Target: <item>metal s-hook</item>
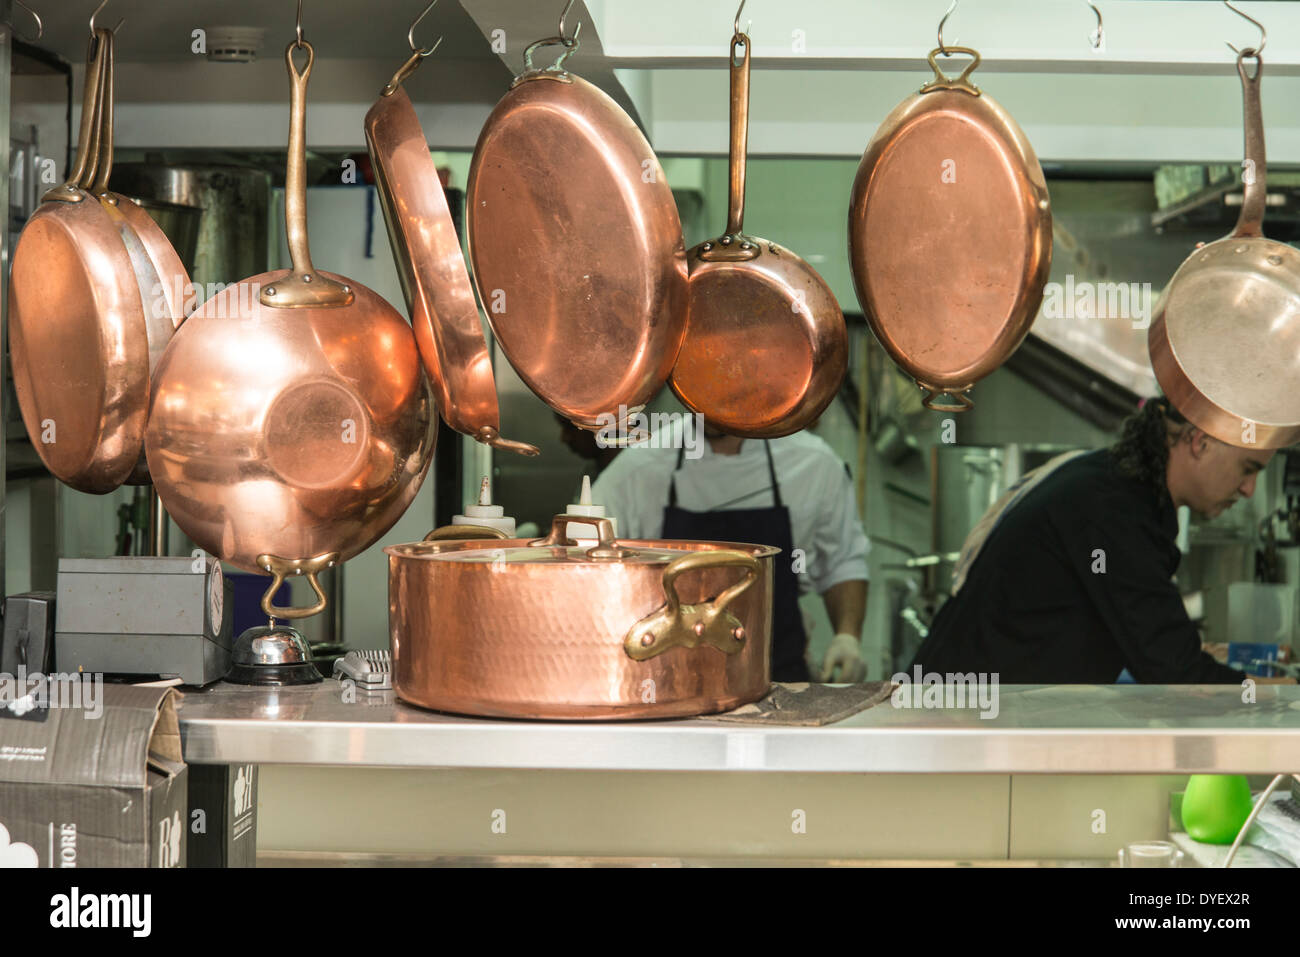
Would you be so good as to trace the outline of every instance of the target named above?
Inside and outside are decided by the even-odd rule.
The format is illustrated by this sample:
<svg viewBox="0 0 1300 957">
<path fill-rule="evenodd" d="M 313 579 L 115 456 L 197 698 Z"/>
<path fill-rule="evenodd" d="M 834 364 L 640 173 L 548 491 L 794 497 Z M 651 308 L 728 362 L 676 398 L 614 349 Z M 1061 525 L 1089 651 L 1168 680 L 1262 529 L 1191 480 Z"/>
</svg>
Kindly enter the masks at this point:
<svg viewBox="0 0 1300 957">
<path fill-rule="evenodd" d="M 18 37 L 25 42 L 34 43 L 40 40 L 43 35 L 43 23 L 38 13 L 20 0 L 14 0 L 15 4 L 26 10 L 36 22 L 38 29 L 36 36 L 32 38 Z"/>
<path fill-rule="evenodd" d="M 568 0 L 560 16 L 558 24 L 557 33 L 566 46 L 570 46 L 577 40 L 581 27 L 581 20 L 579 20 L 572 37 L 565 36 L 565 21 L 575 1 L 576 0 Z"/>
<path fill-rule="evenodd" d="M 434 52 L 438 47 L 442 41 L 443 37 L 439 37 L 432 47 L 425 49 L 418 47 L 415 42 L 413 34 L 416 27 L 431 11 L 436 5 L 439 0 L 432 0 L 412 23 L 408 32 L 408 43 L 413 53 L 422 57 L 426 57 Z"/>
<path fill-rule="evenodd" d="M 300 49 L 304 47 L 302 19 L 302 0 L 297 0 L 295 32 L 296 38 L 294 42 L 294 47 Z"/>
<path fill-rule="evenodd" d="M 937 34 L 938 44 L 940 55 L 947 57 L 952 55 L 945 46 L 943 38 L 943 30 L 947 21 L 958 5 L 959 0 L 953 0 L 939 23 Z M 960 40 L 954 40 L 954 46 L 960 45 Z"/>
<path fill-rule="evenodd" d="M 733 23 L 733 36 L 738 37 L 747 34 L 752 27 L 752 20 L 747 26 L 746 30 L 743 35 L 739 23 L 741 14 L 747 1 L 748 0 L 741 0 L 740 6 L 737 11 Z"/>
<path fill-rule="evenodd" d="M 1248 47 L 1240 50 L 1232 44 L 1225 42 L 1239 57 L 1259 57 L 1265 47 L 1267 39 L 1267 31 L 1261 23 L 1235 7 L 1228 0 L 1224 0 L 1224 5 L 1233 12 L 1245 19 L 1259 29 L 1261 36 L 1259 47 Z"/>
<path fill-rule="evenodd" d="M 1094 51 L 1102 51 L 1104 47 L 1104 31 L 1102 15 L 1101 11 L 1092 0 L 1084 0 L 1096 16 L 1097 24 L 1096 29 L 1089 36 L 1089 41 Z"/>
<path fill-rule="evenodd" d="M 95 19 L 106 5 L 109 0 L 102 0 L 92 14 L 89 21 L 90 31 L 91 37 L 94 38 L 96 27 Z M 112 32 L 116 33 L 121 27 L 125 21 L 125 16 L 112 28 Z"/>
</svg>

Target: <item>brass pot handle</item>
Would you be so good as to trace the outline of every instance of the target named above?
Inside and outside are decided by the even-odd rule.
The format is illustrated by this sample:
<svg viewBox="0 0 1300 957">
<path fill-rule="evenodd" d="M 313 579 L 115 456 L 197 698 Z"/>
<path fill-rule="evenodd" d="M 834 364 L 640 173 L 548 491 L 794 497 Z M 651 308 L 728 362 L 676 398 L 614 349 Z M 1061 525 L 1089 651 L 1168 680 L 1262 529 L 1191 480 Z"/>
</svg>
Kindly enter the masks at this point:
<svg viewBox="0 0 1300 957">
<path fill-rule="evenodd" d="M 356 299 L 351 287 L 328 278 L 314 269 L 309 250 L 306 208 L 305 118 L 307 85 L 314 63 L 314 50 L 308 41 L 296 40 L 286 46 L 285 59 L 291 84 L 291 107 L 284 196 L 286 237 L 292 265 L 291 274 L 262 288 L 258 297 L 262 305 L 274 308 L 338 307 L 350 305 Z M 306 49 L 306 61 L 300 73 L 293 59 L 294 50 L 299 47 Z"/>
<path fill-rule="evenodd" d="M 84 199 L 80 188 L 84 182 L 88 186 L 94 177 L 94 165 L 98 156 L 99 116 L 102 72 L 105 48 L 101 31 L 97 31 L 89 42 L 87 58 L 77 152 L 66 182 L 45 192 L 42 197 L 42 202 L 80 202 Z"/>
<path fill-rule="evenodd" d="M 728 655 L 736 654 L 744 648 L 747 635 L 741 622 L 726 611 L 727 605 L 749 587 L 758 576 L 760 569 L 759 561 L 750 554 L 734 550 L 717 550 L 688 554 L 671 562 L 664 570 L 662 580 L 666 601 L 665 605 L 634 624 L 625 637 L 624 652 L 635 661 L 646 661 L 676 646 L 691 648 L 704 643 Z M 735 566 L 744 569 L 746 575 L 711 601 L 698 605 L 682 605 L 676 589 L 676 578 L 688 572 L 720 566 Z"/>
<path fill-rule="evenodd" d="M 443 526 L 433 530 L 423 537 L 423 541 L 427 542 L 449 540 L 507 539 L 511 537 L 503 531 L 492 527 L 468 524 Z"/>
<path fill-rule="evenodd" d="M 257 557 L 257 565 L 273 575 L 273 581 L 261 599 L 261 610 L 271 619 L 292 619 L 305 618 L 317 614 L 326 608 L 327 600 L 318 580 L 318 573 L 339 563 L 340 552 L 334 551 L 306 559 L 290 560 L 263 553 Z M 273 597 L 287 577 L 294 577 L 305 574 L 318 600 L 313 605 L 303 608 L 274 606 Z"/>
<path fill-rule="evenodd" d="M 577 541 L 567 538 L 566 533 L 568 524 L 581 524 L 594 525 L 597 530 L 598 544 L 584 553 L 590 558 L 598 560 L 618 560 L 634 554 L 632 550 L 620 547 L 614 539 L 612 522 L 607 518 L 602 518 L 563 514 L 554 517 L 551 530 L 546 537 L 533 540 L 527 544 L 531 547 L 557 547 L 578 545 Z"/>
<path fill-rule="evenodd" d="M 959 46 L 948 46 L 942 49 L 936 48 L 929 53 L 928 61 L 935 74 L 935 78 L 923 86 L 920 91 L 922 94 L 941 90 L 960 90 L 975 96 L 981 95 L 981 90 L 968 78 L 981 63 L 981 56 L 974 48 Z M 940 68 L 936 58 L 941 52 L 948 54 L 958 53 L 970 56 L 972 61 L 955 80 L 946 76 Z"/>
<path fill-rule="evenodd" d="M 958 413 L 968 411 L 974 407 L 973 401 L 963 393 L 969 386 L 959 389 L 948 389 L 938 388 L 918 382 L 918 387 L 927 393 L 922 400 L 922 404 L 925 408 L 933 411 Z M 940 397 L 951 401 L 939 402 Z"/>
<path fill-rule="evenodd" d="M 1263 64 L 1258 52 L 1247 50 L 1238 55 L 1236 67 L 1242 83 L 1243 99 L 1245 170 L 1243 174 L 1244 194 L 1237 224 L 1231 234 L 1232 238 L 1257 238 L 1263 236 L 1262 225 L 1266 207 L 1266 153 L 1260 94 L 1260 84 Z M 1245 64 L 1247 59 L 1255 59 L 1256 67 L 1253 77 L 1248 73 Z"/>
</svg>

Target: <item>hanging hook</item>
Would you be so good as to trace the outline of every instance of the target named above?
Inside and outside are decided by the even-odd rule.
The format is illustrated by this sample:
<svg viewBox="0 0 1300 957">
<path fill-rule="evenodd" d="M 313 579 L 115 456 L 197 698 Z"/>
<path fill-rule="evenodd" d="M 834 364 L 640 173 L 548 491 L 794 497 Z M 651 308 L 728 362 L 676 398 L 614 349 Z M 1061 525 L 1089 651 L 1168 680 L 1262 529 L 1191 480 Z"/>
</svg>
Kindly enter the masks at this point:
<svg viewBox="0 0 1300 957">
<path fill-rule="evenodd" d="M 408 42 L 412 52 L 422 57 L 426 57 L 434 52 L 438 47 L 442 41 L 443 37 L 439 37 L 432 47 L 425 49 L 419 48 L 415 43 L 413 34 L 416 27 L 431 11 L 436 5 L 439 0 L 433 0 L 413 22 L 408 32 Z"/>
<path fill-rule="evenodd" d="M 108 0 L 101 0 L 98 6 L 92 14 L 89 21 L 90 31 L 92 38 L 95 36 L 96 25 L 95 21 L 97 16 L 107 4 Z M 125 21 L 125 18 L 121 18 L 113 28 L 111 32 L 116 33 L 121 27 Z"/>
<path fill-rule="evenodd" d="M 33 16 L 32 19 L 36 21 L 36 36 L 32 37 L 17 37 L 25 43 L 34 43 L 45 35 L 45 24 L 41 22 L 41 15 L 20 0 L 13 1 Z"/>
<path fill-rule="evenodd" d="M 1092 0 L 1084 0 L 1087 4 L 1096 15 L 1097 25 L 1095 31 L 1089 35 L 1089 41 L 1092 47 L 1096 51 L 1100 51 L 1104 45 L 1104 31 L 1102 15 L 1101 11 Z"/>
<path fill-rule="evenodd" d="M 741 0 L 740 6 L 737 11 L 734 19 L 733 28 L 733 35 L 738 36 L 742 35 L 739 22 L 741 13 L 743 10 L 747 0 Z M 747 25 L 746 34 L 752 26 L 752 21 Z"/>
<path fill-rule="evenodd" d="M 568 38 L 565 34 L 565 21 L 575 1 L 576 0 L 568 0 L 564 9 L 560 16 L 557 33 L 559 37 L 564 43 L 565 46 L 571 46 L 577 41 L 581 27 L 581 20 L 578 21 L 573 36 Z"/>
<path fill-rule="evenodd" d="M 294 44 L 295 48 L 302 48 L 304 45 L 302 19 L 302 0 L 297 0 L 296 24 L 295 29 L 296 39 Z"/>
<path fill-rule="evenodd" d="M 1258 57 L 1262 52 L 1266 44 L 1267 36 L 1266 30 L 1261 23 L 1235 7 L 1228 0 L 1224 0 L 1224 5 L 1230 10 L 1248 21 L 1260 30 L 1261 37 L 1259 47 L 1249 47 L 1240 50 L 1231 43 L 1225 43 L 1240 57 Z"/>
<path fill-rule="evenodd" d="M 951 55 L 945 46 L 943 39 L 943 29 L 947 21 L 958 5 L 959 0 L 953 0 L 939 23 L 937 34 L 939 51 L 941 55 L 946 57 Z M 956 40 L 953 45 L 959 44 L 960 40 Z"/>
</svg>

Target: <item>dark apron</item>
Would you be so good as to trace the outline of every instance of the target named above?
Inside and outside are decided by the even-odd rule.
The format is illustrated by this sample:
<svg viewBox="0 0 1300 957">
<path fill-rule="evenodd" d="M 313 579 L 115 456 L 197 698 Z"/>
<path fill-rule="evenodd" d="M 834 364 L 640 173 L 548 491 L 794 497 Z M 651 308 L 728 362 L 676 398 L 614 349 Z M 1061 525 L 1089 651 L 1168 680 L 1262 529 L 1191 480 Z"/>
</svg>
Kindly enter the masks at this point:
<svg viewBox="0 0 1300 957">
<path fill-rule="evenodd" d="M 674 473 L 670 481 L 669 502 L 663 513 L 662 538 L 751 543 L 771 546 L 782 550 L 774 559 L 774 595 L 772 672 L 773 680 L 785 682 L 808 682 L 810 678 L 804 658 L 807 640 L 798 603 L 799 590 L 791 556 L 794 547 L 789 512 L 782 501 L 769 443 L 764 439 L 774 505 L 767 508 L 733 509 L 704 512 L 689 511 L 678 507 Z M 684 460 L 684 448 L 679 450 L 676 469 L 680 471 Z"/>
</svg>

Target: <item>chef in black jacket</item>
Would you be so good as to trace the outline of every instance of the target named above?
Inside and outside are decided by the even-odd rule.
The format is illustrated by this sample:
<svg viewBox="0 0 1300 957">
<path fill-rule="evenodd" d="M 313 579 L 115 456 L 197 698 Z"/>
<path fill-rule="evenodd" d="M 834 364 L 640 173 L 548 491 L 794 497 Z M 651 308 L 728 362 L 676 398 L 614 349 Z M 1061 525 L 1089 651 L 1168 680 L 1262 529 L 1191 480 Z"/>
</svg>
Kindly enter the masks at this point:
<svg viewBox="0 0 1300 957">
<path fill-rule="evenodd" d="M 939 612 L 913 664 L 926 673 L 996 673 L 1003 683 L 1113 683 L 1126 667 L 1139 683 L 1240 683 L 1244 676 L 1207 655 L 1172 578 L 1178 565 L 1176 508 L 1183 505 L 1211 518 L 1254 492 L 1257 476 L 1275 452 L 1227 445 L 1187 422 L 1164 398 L 1150 400 L 1124 423 L 1120 439 L 1112 448 L 1060 458 L 1029 474 L 986 515 L 966 543 L 954 577 L 954 593 Z"/>
</svg>

